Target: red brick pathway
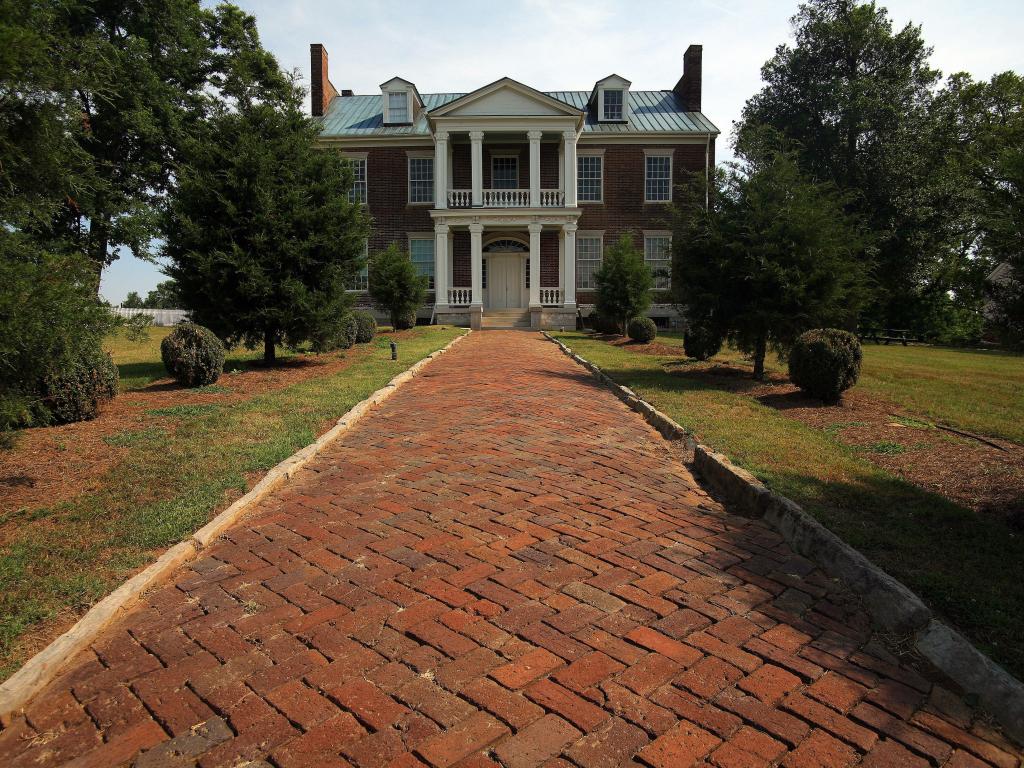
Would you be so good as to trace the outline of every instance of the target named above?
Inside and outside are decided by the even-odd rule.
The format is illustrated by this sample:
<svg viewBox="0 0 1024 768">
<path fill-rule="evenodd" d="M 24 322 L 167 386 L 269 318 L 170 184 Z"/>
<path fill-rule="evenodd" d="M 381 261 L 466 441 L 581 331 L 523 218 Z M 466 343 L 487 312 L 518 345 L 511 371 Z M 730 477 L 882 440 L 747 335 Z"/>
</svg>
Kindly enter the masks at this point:
<svg viewBox="0 0 1024 768">
<path fill-rule="evenodd" d="M 717 766 L 1016 766 L 1015 750 L 953 694 L 898 661 L 875 639 L 856 603 L 762 524 L 723 513 L 648 426 L 535 333 L 477 333 L 414 380 L 221 541 L 76 660 L 0 737 L 0 765 L 9 766 L 317 766 L 535 766 L 597 768 L 636 763 L 659 768 L 705 763 Z"/>
</svg>

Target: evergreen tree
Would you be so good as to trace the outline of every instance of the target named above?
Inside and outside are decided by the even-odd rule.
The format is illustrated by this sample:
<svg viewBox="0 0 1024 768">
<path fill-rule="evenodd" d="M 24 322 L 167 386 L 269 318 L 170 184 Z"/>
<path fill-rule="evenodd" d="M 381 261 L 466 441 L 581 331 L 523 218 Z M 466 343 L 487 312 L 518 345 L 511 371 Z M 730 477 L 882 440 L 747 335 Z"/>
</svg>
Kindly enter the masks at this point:
<svg viewBox="0 0 1024 768">
<path fill-rule="evenodd" d="M 145 305 L 143 300 L 139 293 L 135 291 L 130 291 L 120 306 L 127 308 L 143 308 Z"/>
<path fill-rule="evenodd" d="M 301 113 L 301 92 L 294 87 L 283 100 L 242 101 L 225 107 L 205 124 L 199 138 L 189 148 L 168 208 L 164 253 L 171 262 L 165 272 L 177 282 L 181 300 L 195 322 L 211 329 L 226 342 L 263 346 L 265 362 L 273 363 L 277 343 L 294 347 L 313 338 L 319 329 L 345 312 L 349 302 L 345 288 L 360 268 L 369 224 L 360 206 L 347 198 L 352 181 L 351 166 L 337 154 L 316 148 L 320 125 Z"/>
<path fill-rule="evenodd" d="M 177 284 L 174 280 L 168 280 L 160 282 L 155 289 L 149 291 L 142 305 L 147 308 L 160 309 L 176 309 L 181 308 L 182 303 Z"/>
<path fill-rule="evenodd" d="M 597 286 L 595 308 L 598 315 L 615 320 L 619 324 L 620 332 L 625 333 L 629 320 L 644 314 L 650 306 L 654 277 L 642 254 L 636 247 L 630 235 L 624 235 L 604 252 L 601 265 L 594 274 Z"/>
<path fill-rule="evenodd" d="M 832 185 L 812 182 L 800 171 L 794 153 L 767 149 L 762 142 L 762 155 L 754 162 L 717 173 L 705 208 L 703 190 L 691 191 L 687 207 L 674 212 L 672 293 L 688 323 L 730 340 L 754 359 L 754 378 L 763 379 L 765 354 L 769 346 L 784 355 L 796 337 L 808 328 L 853 325 L 863 300 L 863 269 L 856 256 L 863 245 L 857 228 L 843 209 L 843 201 Z"/>
<path fill-rule="evenodd" d="M 427 280 L 418 274 L 411 260 L 409 253 L 403 251 L 393 242 L 387 249 L 372 256 L 369 262 L 368 273 L 368 286 L 370 295 L 374 302 L 388 313 L 392 327 L 397 330 L 408 326 L 409 317 L 415 323 L 415 313 L 425 299 L 427 288 Z"/>
</svg>

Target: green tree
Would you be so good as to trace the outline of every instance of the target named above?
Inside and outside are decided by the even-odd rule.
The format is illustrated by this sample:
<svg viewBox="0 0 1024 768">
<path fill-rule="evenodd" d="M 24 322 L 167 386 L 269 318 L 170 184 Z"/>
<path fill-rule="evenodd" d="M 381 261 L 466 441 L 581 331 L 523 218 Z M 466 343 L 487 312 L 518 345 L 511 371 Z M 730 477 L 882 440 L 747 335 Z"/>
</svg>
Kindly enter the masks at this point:
<svg viewBox="0 0 1024 768">
<path fill-rule="evenodd" d="M 181 308 L 181 300 L 177 284 L 174 280 L 168 280 L 160 282 L 155 289 L 149 291 L 142 305 L 147 308 L 158 309 L 176 309 Z"/>
<path fill-rule="evenodd" d="M 843 211 L 843 200 L 833 185 L 813 182 L 800 171 L 793 152 L 764 150 L 758 161 L 717 173 L 705 208 L 703 190 L 695 189 L 689 193 L 686 206 L 673 213 L 673 298 L 689 323 L 728 338 L 754 359 L 754 378 L 764 377 L 764 359 L 769 346 L 784 355 L 798 335 L 812 327 L 853 325 L 863 300 L 863 269 L 856 256 L 863 244 L 856 223 Z"/>
<path fill-rule="evenodd" d="M 124 300 L 121 304 L 122 307 L 131 308 L 143 308 L 145 305 L 143 300 L 139 293 L 135 291 L 130 291 Z"/>
<path fill-rule="evenodd" d="M 274 362 L 276 343 L 294 347 L 313 338 L 321 327 L 343 315 L 349 303 L 345 288 L 360 268 L 368 224 L 361 207 L 347 199 L 352 180 L 351 166 L 337 154 L 316 148 L 320 125 L 301 113 L 301 92 L 294 87 L 285 98 L 275 101 L 242 101 L 209 119 L 199 137 L 189 148 L 166 217 L 165 255 L 171 261 L 165 272 L 177 283 L 180 296 L 193 321 L 207 327 L 229 343 L 262 344 L 266 363 Z"/>
<path fill-rule="evenodd" d="M 396 329 L 402 328 L 410 316 L 414 317 L 415 313 L 425 300 L 427 288 L 427 279 L 418 273 L 408 253 L 401 250 L 396 244 L 392 243 L 383 251 L 374 254 L 369 260 L 368 273 L 368 289 L 374 303 L 388 313 L 392 327 Z"/>
<path fill-rule="evenodd" d="M 792 144 L 802 170 L 816 180 L 832 182 L 847 194 L 845 208 L 861 217 L 872 239 L 860 256 L 876 278 L 866 313 L 876 322 L 893 327 L 915 326 L 957 288 L 969 246 L 969 223 L 964 216 L 970 191 L 963 183 L 946 134 L 931 109 L 940 73 L 929 66 L 930 49 L 922 39 L 920 27 L 909 24 L 896 31 L 884 7 L 855 0 L 807 0 L 793 17 L 795 44 L 778 46 L 775 56 L 762 67 L 763 89 L 746 103 L 739 126 L 737 148 L 743 156 L 757 155 L 761 125 L 771 126 Z"/>
<path fill-rule="evenodd" d="M 642 252 L 637 249 L 631 236 L 623 235 L 619 240 L 605 251 L 601 265 L 594 275 L 597 286 L 595 308 L 598 315 L 613 319 L 619 324 L 620 332 L 624 333 L 630 319 L 643 315 L 650 306 L 654 277 L 644 260 Z"/>
</svg>

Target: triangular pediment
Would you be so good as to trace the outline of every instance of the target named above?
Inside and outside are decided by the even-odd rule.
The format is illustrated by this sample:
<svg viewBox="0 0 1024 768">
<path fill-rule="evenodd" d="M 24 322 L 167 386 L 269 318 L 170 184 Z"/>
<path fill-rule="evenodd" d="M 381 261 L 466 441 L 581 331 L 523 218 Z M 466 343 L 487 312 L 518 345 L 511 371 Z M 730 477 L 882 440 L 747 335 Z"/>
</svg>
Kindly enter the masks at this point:
<svg viewBox="0 0 1024 768">
<path fill-rule="evenodd" d="M 510 78 L 504 78 L 465 95 L 430 112 L 431 117 L 499 117 L 534 116 L 578 117 L 582 114 L 580 110 Z"/>
</svg>

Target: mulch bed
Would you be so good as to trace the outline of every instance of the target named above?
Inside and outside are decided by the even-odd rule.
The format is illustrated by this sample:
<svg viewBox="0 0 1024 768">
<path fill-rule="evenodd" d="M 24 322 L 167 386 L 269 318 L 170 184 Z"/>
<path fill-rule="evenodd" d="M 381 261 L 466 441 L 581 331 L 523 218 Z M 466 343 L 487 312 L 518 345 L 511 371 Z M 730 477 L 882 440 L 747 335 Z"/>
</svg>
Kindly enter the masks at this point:
<svg viewBox="0 0 1024 768">
<path fill-rule="evenodd" d="M 123 393 L 105 406 L 97 417 L 90 421 L 21 431 L 13 450 L 0 451 L 0 514 L 58 504 L 98 490 L 104 477 L 130 449 L 107 442 L 117 435 L 150 428 L 173 429 L 177 420 L 156 417 L 146 411 L 186 405 L 230 405 L 313 378 L 336 374 L 367 354 L 368 347 L 362 345 L 346 351 L 345 358 L 336 353 L 290 357 L 275 367 L 265 368 L 253 365 L 234 373 L 225 372 L 214 387 L 216 391 L 204 392 L 180 386 L 171 379 L 160 379 L 144 388 Z M 331 424 L 324 424 L 320 432 L 325 431 Z M 400 340 L 404 333 L 393 335 Z"/>
</svg>

